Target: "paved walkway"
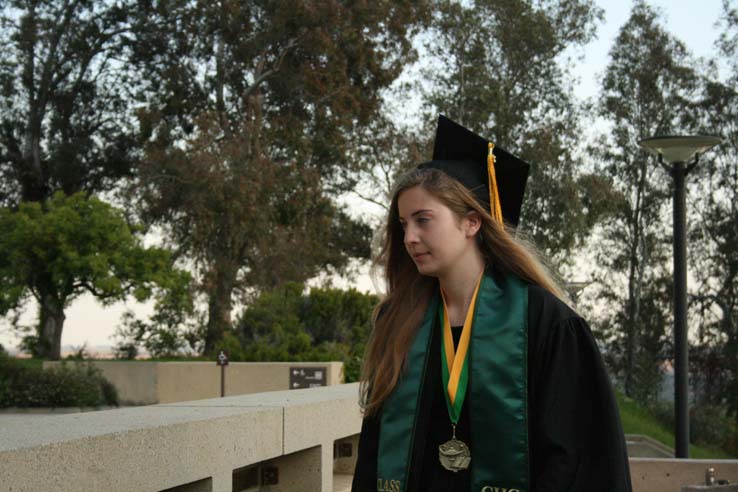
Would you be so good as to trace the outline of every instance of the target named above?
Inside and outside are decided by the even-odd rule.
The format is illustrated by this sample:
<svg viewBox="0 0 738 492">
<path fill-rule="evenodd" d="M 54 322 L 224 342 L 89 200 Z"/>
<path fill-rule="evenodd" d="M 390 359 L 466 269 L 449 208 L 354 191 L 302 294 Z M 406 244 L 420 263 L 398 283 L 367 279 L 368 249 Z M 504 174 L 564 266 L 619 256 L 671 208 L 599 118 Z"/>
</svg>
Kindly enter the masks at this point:
<svg viewBox="0 0 738 492">
<path fill-rule="evenodd" d="M 353 475 L 341 474 L 334 474 L 333 479 L 333 492 L 350 492 L 353 478 Z"/>
</svg>

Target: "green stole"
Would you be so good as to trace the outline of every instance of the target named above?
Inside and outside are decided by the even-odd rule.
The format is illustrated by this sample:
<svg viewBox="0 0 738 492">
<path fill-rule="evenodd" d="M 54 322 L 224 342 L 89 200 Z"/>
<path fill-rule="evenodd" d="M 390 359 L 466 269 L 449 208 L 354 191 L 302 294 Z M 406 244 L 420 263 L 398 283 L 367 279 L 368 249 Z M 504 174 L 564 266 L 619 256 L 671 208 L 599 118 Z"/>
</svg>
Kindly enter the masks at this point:
<svg viewBox="0 0 738 492">
<path fill-rule="evenodd" d="M 471 492 L 527 492 L 529 485 L 527 413 L 527 284 L 509 274 L 498 284 L 489 273 L 485 273 L 478 294 L 473 321 L 469 357 L 469 382 L 466 404 L 471 405 L 469 409 L 472 441 L 469 445 L 471 450 Z M 423 320 L 407 355 L 406 369 L 393 392 L 383 405 L 378 449 L 377 490 L 384 492 L 405 492 L 410 471 L 418 415 L 421 409 L 419 404 L 428 363 L 441 363 L 442 353 L 429 354 L 433 328 L 438 325 L 438 292 L 430 301 Z"/>
</svg>

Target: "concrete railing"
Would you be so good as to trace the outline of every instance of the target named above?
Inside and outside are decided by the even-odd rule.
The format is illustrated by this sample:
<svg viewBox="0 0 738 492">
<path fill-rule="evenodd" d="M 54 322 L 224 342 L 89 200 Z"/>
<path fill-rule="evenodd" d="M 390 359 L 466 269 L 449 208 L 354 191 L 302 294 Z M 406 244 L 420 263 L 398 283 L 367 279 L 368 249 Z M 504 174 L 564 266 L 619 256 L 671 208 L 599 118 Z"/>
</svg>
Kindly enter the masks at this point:
<svg viewBox="0 0 738 492">
<path fill-rule="evenodd" d="M 101 370 L 103 376 L 116 386 L 121 403 L 144 405 L 178 402 L 221 397 L 221 369 L 214 362 L 177 362 L 121 361 L 85 361 Z M 225 395 L 229 396 L 291 389 L 292 369 L 310 369 L 323 372 L 320 375 L 327 386 L 343 383 L 343 362 L 231 362 L 225 369 Z M 43 365 L 44 369 L 57 366 L 63 362 L 46 361 Z"/>
<path fill-rule="evenodd" d="M 333 492 L 334 476 L 347 485 L 353 472 L 361 420 L 357 402 L 358 384 L 349 384 L 301 390 L 284 391 L 76 414 L 16 419 L 0 428 L 0 492 L 82 492 L 86 491 L 125 492 L 135 491 L 150 492 Z M 738 460 L 688 460 L 645 458 L 630 458 L 634 492 L 679 492 L 682 486 L 704 483 L 705 469 L 714 466 L 717 478 L 738 484 Z"/>
<path fill-rule="evenodd" d="M 352 473 L 361 418 L 357 403 L 358 383 L 300 390 L 283 391 L 105 411 L 14 420 L 13 424 L 0 428 L 0 492 L 69 492 L 96 491 L 205 492 L 257 491 L 332 492 L 334 472 Z"/>
<path fill-rule="evenodd" d="M 715 468 L 716 480 L 727 480 L 732 484 L 738 483 L 738 460 L 709 460 L 662 458 L 630 458 L 630 464 L 631 478 L 634 492 L 680 492 L 684 486 L 705 484 L 705 470 L 710 467 Z"/>
</svg>

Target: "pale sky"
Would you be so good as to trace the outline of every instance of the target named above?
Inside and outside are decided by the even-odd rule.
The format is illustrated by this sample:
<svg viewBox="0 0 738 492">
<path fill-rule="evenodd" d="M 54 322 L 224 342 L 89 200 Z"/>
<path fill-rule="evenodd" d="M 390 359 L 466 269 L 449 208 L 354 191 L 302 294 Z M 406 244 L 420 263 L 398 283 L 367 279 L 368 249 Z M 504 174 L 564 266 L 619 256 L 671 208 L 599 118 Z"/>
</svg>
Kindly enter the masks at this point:
<svg viewBox="0 0 738 492">
<path fill-rule="evenodd" d="M 714 53 L 714 43 L 718 35 L 715 25 L 722 11 L 720 0 L 658 0 L 649 3 L 661 10 L 666 28 L 685 43 L 695 56 L 708 57 Z M 130 307 L 143 317 L 152 309 L 147 305 L 142 305 L 132 301 L 103 308 L 89 295 L 80 298 L 67 309 L 62 344 L 78 347 L 85 343 L 90 347 L 101 345 L 113 345 L 111 339 L 122 313 Z M 596 1 L 605 11 L 605 21 L 599 26 L 597 38 L 584 49 L 584 59 L 575 65 L 575 74 L 578 78 L 577 95 L 583 98 L 596 97 L 600 77 L 606 68 L 608 52 L 621 26 L 627 20 L 632 1 Z M 8 323 L 0 320 L 0 342 L 7 348 L 14 348 L 19 342 L 10 332 Z M 365 271 L 353 284 L 360 290 L 373 292 L 374 286 Z M 22 319 L 25 324 L 32 324 L 36 314 L 34 305 L 30 303 Z M 356 203 L 353 199 L 347 203 Z"/>
</svg>

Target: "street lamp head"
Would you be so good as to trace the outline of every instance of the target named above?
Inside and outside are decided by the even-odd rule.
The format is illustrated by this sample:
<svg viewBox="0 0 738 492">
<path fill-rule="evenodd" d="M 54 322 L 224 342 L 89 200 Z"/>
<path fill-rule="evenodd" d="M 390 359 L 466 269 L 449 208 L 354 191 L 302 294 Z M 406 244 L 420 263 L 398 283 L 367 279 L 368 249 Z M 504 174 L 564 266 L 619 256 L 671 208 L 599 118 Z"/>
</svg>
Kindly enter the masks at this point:
<svg viewBox="0 0 738 492">
<path fill-rule="evenodd" d="M 700 135 L 698 136 L 659 136 L 645 139 L 640 141 L 639 144 L 642 148 L 661 158 L 664 162 L 669 163 L 682 162 L 686 163 L 690 160 L 697 154 L 701 154 L 722 141 L 720 137 L 708 135 Z"/>
</svg>

